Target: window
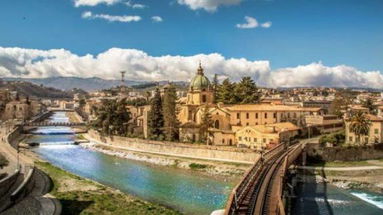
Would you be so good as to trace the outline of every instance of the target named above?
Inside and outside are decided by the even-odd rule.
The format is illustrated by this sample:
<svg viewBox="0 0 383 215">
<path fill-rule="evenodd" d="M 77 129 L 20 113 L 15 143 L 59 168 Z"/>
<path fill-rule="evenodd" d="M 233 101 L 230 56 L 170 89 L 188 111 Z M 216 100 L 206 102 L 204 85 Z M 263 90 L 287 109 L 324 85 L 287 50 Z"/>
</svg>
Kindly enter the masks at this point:
<svg viewBox="0 0 383 215">
<path fill-rule="evenodd" d="M 249 119 L 249 113 L 246 113 L 246 119 Z"/>
<path fill-rule="evenodd" d="M 219 129 L 219 120 L 216 120 L 214 124 L 214 127 L 217 129 Z"/>
<path fill-rule="evenodd" d="M 240 113 L 237 113 L 237 119 L 240 119 Z"/>
<path fill-rule="evenodd" d="M 206 103 L 206 95 L 202 95 L 202 102 L 205 103 Z"/>
<path fill-rule="evenodd" d="M 255 118 L 258 119 L 258 113 L 256 113 Z"/>
<path fill-rule="evenodd" d="M 229 139 L 229 144 L 231 147 L 232 143 L 232 139 Z"/>
<path fill-rule="evenodd" d="M 257 138 L 254 138 L 254 142 L 257 142 Z"/>
<path fill-rule="evenodd" d="M 377 134 L 379 134 L 379 129 L 374 129 L 374 133 Z"/>
<path fill-rule="evenodd" d="M 222 139 L 222 144 L 226 143 L 225 142 L 225 139 Z"/>
<path fill-rule="evenodd" d="M 365 143 L 368 144 L 369 140 L 369 138 L 367 137 L 365 137 Z"/>
<path fill-rule="evenodd" d="M 246 126 L 249 126 L 249 123 L 247 121 Z"/>
<path fill-rule="evenodd" d="M 349 139 L 350 143 L 351 142 L 353 141 L 353 137 L 350 136 Z"/>
<path fill-rule="evenodd" d="M 241 135 L 239 138 L 239 141 L 243 140 L 242 139 Z"/>
<path fill-rule="evenodd" d="M 277 113 L 273 113 L 273 118 L 276 119 L 277 117 Z"/>
<path fill-rule="evenodd" d="M 265 113 L 264 116 L 265 119 L 267 119 L 267 113 Z"/>
<path fill-rule="evenodd" d="M 293 113 L 293 117 L 296 118 L 296 113 Z"/>
<path fill-rule="evenodd" d="M 266 138 L 263 138 L 263 143 L 266 143 Z"/>
</svg>

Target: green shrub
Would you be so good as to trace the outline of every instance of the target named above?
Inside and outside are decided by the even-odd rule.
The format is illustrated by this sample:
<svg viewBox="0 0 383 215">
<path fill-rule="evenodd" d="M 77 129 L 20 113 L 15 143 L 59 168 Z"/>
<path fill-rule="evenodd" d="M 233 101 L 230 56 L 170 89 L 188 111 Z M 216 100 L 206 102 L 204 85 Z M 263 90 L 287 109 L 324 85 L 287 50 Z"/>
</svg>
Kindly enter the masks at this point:
<svg viewBox="0 0 383 215">
<path fill-rule="evenodd" d="M 208 166 L 204 164 L 192 163 L 188 165 L 190 166 L 189 167 L 192 169 L 203 169 L 207 167 Z"/>
</svg>

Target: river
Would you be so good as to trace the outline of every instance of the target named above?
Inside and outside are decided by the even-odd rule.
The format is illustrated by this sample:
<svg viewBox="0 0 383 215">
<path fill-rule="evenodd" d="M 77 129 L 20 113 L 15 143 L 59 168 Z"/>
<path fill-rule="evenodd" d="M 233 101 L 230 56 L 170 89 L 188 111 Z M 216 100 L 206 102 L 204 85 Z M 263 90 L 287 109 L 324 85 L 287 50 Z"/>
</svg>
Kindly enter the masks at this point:
<svg viewBox="0 0 383 215">
<path fill-rule="evenodd" d="M 221 178 L 209 177 L 192 171 L 160 166 L 119 158 L 84 148 L 78 145 L 73 145 L 75 136 L 69 127 L 41 127 L 34 131 L 36 134 L 31 136 L 27 142 L 36 142 L 41 144 L 40 146 L 33 148 L 34 152 L 44 159 L 55 165 L 80 176 L 87 178 L 136 196 L 143 199 L 159 203 L 176 209 L 187 214 L 209 214 L 214 210 L 223 208 L 234 184 L 226 181 Z M 49 120 L 57 122 L 65 122 L 69 120 L 63 112 L 56 112 Z"/>
<path fill-rule="evenodd" d="M 232 182 L 227 182 L 221 178 L 209 177 L 192 171 L 154 165 L 115 157 L 74 145 L 75 136 L 69 127 L 39 127 L 27 141 L 42 144 L 32 150 L 38 154 L 44 159 L 55 165 L 80 176 L 91 179 L 140 198 L 159 203 L 176 209 L 187 214 L 209 214 L 214 210 L 223 208 L 228 197 L 234 185 Z M 368 215 L 383 214 L 383 195 L 360 190 L 343 190 L 330 185 L 307 183 L 299 187 L 296 204 L 292 214 L 349 215 Z M 68 118 L 61 112 L 56 112 L 49 120 L 56 122 L 67 122 Z"/>
</svg>

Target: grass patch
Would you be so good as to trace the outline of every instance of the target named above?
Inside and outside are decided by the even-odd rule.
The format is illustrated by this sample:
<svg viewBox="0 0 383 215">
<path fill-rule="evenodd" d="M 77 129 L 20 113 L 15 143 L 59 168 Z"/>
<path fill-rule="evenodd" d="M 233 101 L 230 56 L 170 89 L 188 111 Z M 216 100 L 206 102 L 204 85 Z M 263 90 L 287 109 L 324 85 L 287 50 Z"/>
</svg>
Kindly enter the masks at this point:
<svg viewBox="0 0 383 215">
<path fill-rule="evenodd" d="M 78 134 L 77 136 L 76 134 L 76 139 L 82 140 L 86 140 L 86 139 L 82 134 Z"/>
<path fill-rule="evenodd" d="M 59 199 L 63 207 L 62 214 L 81 214 L 85 215 L 92 214 L 98 215 L 99 214 L 125 214 L 129 215 L 142 214 L 146 215 L 165 214 L 171 215 L 180 213 L 176 211 L 159 205 L 154 203 L 150 203 L 122 193 L 89 180 L 80 177 L 65 171 L 50 164 L 45 162 L 36 162 L 36 165 L 50 176 L 54 184 L 51 194 L 55 196 Z M 64 191 L 67 185 L 64 182 L 69 180 L 72 183 L 69 191 Z M 84 186 L 93 187 L 89 190 L 84 190 Z M 73 190 L 73 187 L 79 187 L 79 190 Z"/>
<path fill-rule="evenodd" d="M 192 169 L 204 169 L 208 167 L 208 165 L 195 163 L 191 163 L 190 165 L 189 163 L 189 168 Z"/>
<path fill-rule="evenodd" d="M 364 166 L 372 166 L 372 164 L 371 164 L 366 161 L 349 161 L 351 162 L 343 161 L 336 161 L 332 162 L 316 163 L 314 163 L 309 165 L 315 166 L 332 167 L 347 167 Z"/>
<path fill-rule="evenodd" d="M 3 154 L 0 154 L 0 166 L 1 168 L 6 166 L 10 163 L 9 162 Z"/>
</svg>

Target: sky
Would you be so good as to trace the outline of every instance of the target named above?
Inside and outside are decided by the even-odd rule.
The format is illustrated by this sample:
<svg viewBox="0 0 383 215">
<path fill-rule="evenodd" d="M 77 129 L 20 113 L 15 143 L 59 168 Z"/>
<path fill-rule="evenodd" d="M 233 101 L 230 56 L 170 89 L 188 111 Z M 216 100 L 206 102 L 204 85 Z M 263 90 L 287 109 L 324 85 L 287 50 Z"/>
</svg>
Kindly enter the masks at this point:
<svg viewBox="0 0 383 215">
<path fill-rule="evenodd" d="M 134 80 L 189 80 L 194 74 L 199 61 L 203 64 L 206 74 L 210 77 L 215 74 L 237 80 L 244 76 L 252 76 L 259 85 L 276 87 L 305 86 L 371 87 L 383 89 L 383 1 L 378 0 L 188 0 L 9 0 L 1 0 L 0 5 L 0 76 L 39 78 L 57 76 L 101 77 L 107 79 L 117 78 L 121 70 L 127 71 L 127 78 Z"/>
</svg>

